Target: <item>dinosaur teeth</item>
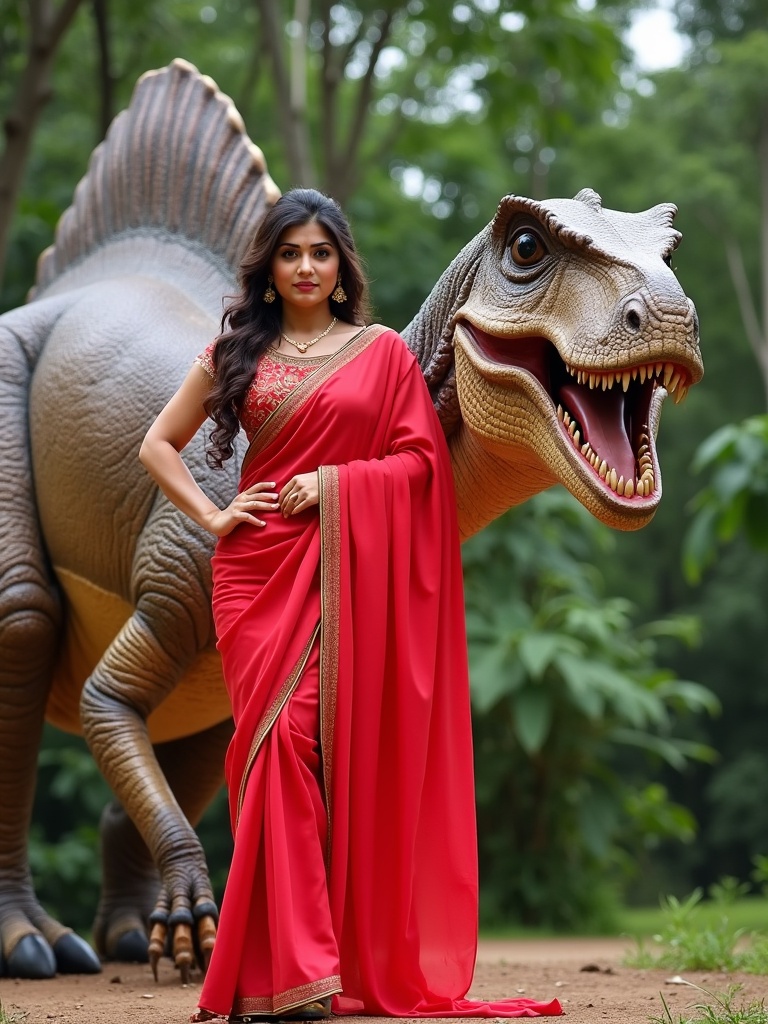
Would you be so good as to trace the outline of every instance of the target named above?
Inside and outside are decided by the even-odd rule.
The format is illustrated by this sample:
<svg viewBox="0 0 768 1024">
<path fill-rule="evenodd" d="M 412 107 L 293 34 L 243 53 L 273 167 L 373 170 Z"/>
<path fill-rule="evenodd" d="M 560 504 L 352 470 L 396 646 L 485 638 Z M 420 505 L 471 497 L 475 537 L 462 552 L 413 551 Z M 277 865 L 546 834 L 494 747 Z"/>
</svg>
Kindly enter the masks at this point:
<svg viewBox="0 0 768 1024">
<path fill-rule="evenodd" d="M 619 385 L 626 393 L 632 380 L 638 380 L 642 385 L 647 380 L 657 379 L 671 395 L 676 394 L 677 390 L 682 387 L 687 391 L 685 371 L 676 367 L 671 363 L 658 362 L 639 365 L 619 370 L 603 372 L 578 369 L 570 364 L 565 363 L 566 371 L 580 384 L 593 389 L 609 390 L 615 385 Z"/>
<path fill-rule="evenodd" d="M 562 423 L 575 448 L 598 475 L 617 495 L 627 498 L 648 496 L 655 489 L 655 477 L 648 430 L 641 432 L 638 440 L 637 461 L 637 477 L 633 479 L 622 475 L 594 450 L 588 440 L 582 441 L 581 429 L 577 420 L 559 403 L 556 410 L 558 420 Z"/>
</svg>

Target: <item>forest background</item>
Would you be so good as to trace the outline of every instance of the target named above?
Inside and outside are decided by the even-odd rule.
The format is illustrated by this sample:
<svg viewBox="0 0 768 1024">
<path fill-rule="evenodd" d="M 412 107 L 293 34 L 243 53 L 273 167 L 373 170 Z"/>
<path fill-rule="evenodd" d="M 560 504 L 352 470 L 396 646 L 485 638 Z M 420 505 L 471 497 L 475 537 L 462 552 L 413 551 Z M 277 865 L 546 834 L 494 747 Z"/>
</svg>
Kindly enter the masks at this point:
<svg viewBox="0 0 768 1024">
<path fill-rule="evenodd" d="M 688 47 L 680 67 L 646 74 L 623 40 L 643 0 L 422 0 L 330 3 L 317 0 L 0 0 L 0 110 L 5 138 L 0 163 L 0 312 L 22 303 L 34 279 L 36 257 L 46 247 L 94 148 L 144 72 L 184 56 L 232 96 L 279 187 L 313 184 L 332 192 L 346 207 L 369 268 L 377 317 L 404 328 L 458 249 L 489 221 L 501 195 L 570 196 L 589 185 L 614 209 L 635 211 L 673 200 L 684 239 L 675 270 L 700 312 L 706 375 L 682 406 L 664 408 L 659 446 L 665 495 L 653 523 L 638 533 L 614 534 L 594 521 L 559 488 L 511 512 L 464 546 L 476 740 L 483 920 L 490 925 L 518 923 L 582 931 L 610 928 L 620 903 L 654 903 L 662 891 L 682 894 L 728 875 L 747 883 L 756 859 L 768 854 L 766 707 L 768 703 L 768 417 L 768 41 L 763 0 L 674 0 L 669 5 Z M 87 932 L 98 899 L 98 817 L 109 795 L 82 741 L 48 729 L 44 738 L 32 832 L 32 866 L 40 897 L 61 919 Z M 218 798 L 200 828 L 218 892 L 223 887 L 230 847 L 225 802 Z"/>
</svg>

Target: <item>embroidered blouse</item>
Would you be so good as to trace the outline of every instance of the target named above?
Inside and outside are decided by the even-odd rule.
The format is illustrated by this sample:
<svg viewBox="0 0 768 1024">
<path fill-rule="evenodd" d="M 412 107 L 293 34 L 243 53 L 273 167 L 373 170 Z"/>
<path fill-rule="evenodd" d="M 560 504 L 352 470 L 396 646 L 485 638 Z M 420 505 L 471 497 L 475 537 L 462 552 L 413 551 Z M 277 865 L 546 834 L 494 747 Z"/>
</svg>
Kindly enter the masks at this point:
<svg viewBox="0 0 768 1024">
<path fill-rule="evenodd" d="M 328 356 L 303 357 L 291 358 L 267 349 L 259 359 L 254 377 L 247 391 L 240 419 L 249 443 L 270 414 L 291 392 L 294 388 L 320 365 Z M 216 375 L 213 363 L 214 341 L 193 361 L 199 365 L 215 380 Z"/>
</svg>

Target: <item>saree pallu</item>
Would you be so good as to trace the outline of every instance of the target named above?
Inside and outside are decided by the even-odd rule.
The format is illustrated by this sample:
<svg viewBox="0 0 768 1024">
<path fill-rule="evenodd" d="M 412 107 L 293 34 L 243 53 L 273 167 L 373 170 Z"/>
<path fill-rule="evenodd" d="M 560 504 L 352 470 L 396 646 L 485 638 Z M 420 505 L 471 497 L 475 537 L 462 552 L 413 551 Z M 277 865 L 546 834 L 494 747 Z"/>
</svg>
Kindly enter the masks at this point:
<svg viewBox="0 0 768 1024">
<path fill-rule="evenodd" d="M 310 998 L 332 993 L 334 1013 L 400 1016 L 535 1016 L 562 1013 L 559 1003 L 519 999 L 489 1003 L 464 999 L 473 977 L 477 934 L 477 865 L 470 711 L 460 552 L 448 448 L 417 362 L 397 333 L 375 326 L 365 330 L 308 376 L 271 415 L 255 436 L 244 461 L 241 489 L 260 481 L 274 481 L 279 490 L 293 475 L 320 470 L 320 505 L 294 517 L 266 513 L 266 528 L 241 526 L 219 541 L 214 559 L 214 616 L 236 727 L 226 764 L 235 847 L 216 944 L 199 1005 L 219 1014 L 286 1010 Z"/>
</svg>

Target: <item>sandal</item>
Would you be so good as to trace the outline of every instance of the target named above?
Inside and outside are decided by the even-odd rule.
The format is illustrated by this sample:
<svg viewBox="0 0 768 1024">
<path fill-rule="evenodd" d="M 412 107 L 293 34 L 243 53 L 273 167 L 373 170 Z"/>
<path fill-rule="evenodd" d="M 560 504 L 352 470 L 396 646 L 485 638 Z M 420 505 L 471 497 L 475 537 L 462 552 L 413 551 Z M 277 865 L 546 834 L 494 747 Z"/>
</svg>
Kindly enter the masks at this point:
<svg viewBox="0 0 768 1024">
<path fill-rule="evenodd" d="M 280 1021 L 308 1021 L 325 1020 L 331 1016 L 331 996 L 317 1000 L 313 1000 L 296 1007 L 285 1013 L 278 1012 L 270 1014 L 256 1013 L 234 1014 L 230 1015 L 228 1024 L 262 1024 L 262 1022 L 271 1022 L 275 1024 Z"/>
<path fill-rule="evenodd" d="M 288 1013 L 279 1015 L 280 1020 L 287 1021 L 323 1020 L 329 1018 L 331 1014 L 331 997 L 329 996 L 318 1000 L 313 1000 L 293 1009 Z"/>
</svg>

